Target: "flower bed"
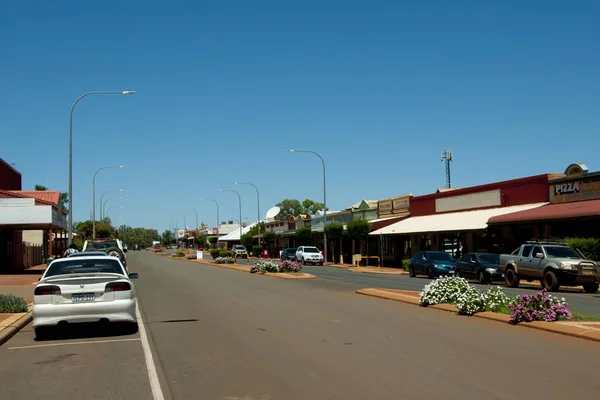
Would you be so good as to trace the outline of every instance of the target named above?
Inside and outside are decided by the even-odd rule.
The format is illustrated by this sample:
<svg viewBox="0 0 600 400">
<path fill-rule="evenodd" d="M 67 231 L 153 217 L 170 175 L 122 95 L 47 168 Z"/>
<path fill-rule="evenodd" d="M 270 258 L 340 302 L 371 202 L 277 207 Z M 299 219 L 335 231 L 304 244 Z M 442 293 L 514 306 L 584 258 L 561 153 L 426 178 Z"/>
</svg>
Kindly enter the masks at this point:
<svg viewBox="0 0 600 400">
<path fill-rule="evenodd" d="M 10 294 L 8 295 L 0 295 L 0 313 L 22 313 L 28 311 L 28 304 L 24 298 L 15 296 L 15 295 Z"/>
<path fill-rule="evenodd" d="M 187 259 L 197 259 L 197 255 L 195 251 L 194 253 L 188 254 L 184 257 Z"/>
<path fill-rule="evenodd" d="M 456 306 L 460 314 L 469 315 L 484 311 L 493 312 L 507 311 L 511 313 L 510 324 L 516 324 L 520 322 L 541 321 L 556 321 L 562 319 L 571 319 L 572 315 L 564 298 L 560 299 L 548 295 L 545 289 L 534 295 L 524 295 L 510 299 L 499 286 L 493 287 L 484 292 L 469 284 L 464 278 L 452 277 L 441 277 L 426 285 L 419 296 L 421 306 L 440 304 L 451 304 Z"/>
<path fill-rule="evenodd" d="M 268 272 L 275 273 L 281 273 L 300 272 L 303 266 L 298 262 L 287 260 L 279 263 L 267 260 L 260 260 L 250 267 L 250 273 L 258 273 L 263 274 Z"/>
<path fill-rule="evenodd" d="M 233 264 L 234 262 L 234 261 L 233 257 L 218 257 L 214 259 L 214 262 L 218 264 Z"/>
</svg>

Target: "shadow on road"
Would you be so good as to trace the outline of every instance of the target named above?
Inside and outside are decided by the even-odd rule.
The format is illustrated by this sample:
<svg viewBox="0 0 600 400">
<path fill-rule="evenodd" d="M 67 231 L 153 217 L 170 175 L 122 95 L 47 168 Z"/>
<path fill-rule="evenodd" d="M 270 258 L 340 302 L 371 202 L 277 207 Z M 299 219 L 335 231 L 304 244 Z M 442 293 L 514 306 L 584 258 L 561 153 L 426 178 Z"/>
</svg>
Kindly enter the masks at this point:
<svg viewBox="0 0 600 400">
<path fill-rule="evenodd" d="M 36 337 L 36 341 L 59 340 L 83 339 L 135 335 L 138 331 L 138 327 L 137 323 L 101 323 L 82 323 L 52 327 L 44 327 L 42 337 Z"/>
</svg>

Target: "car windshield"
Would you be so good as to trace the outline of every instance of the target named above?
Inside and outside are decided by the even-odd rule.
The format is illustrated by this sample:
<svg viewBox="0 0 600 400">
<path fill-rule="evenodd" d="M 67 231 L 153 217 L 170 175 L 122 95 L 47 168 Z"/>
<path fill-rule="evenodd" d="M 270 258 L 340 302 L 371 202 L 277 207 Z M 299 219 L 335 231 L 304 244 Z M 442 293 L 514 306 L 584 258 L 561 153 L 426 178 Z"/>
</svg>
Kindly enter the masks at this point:
<svg viewBox="0 0 600 400">
<path fill-rule="evenodd" d="M 104 252 L 95 251 L 93 252 L 80 252 L 71 254 L 67 257 L 81 257 L 100 256 L 106 256 L 108 255 Z"/>
<path fill-rule="evenodd" d="M 105 242 L 88 242 L 86 247 L 86 251 L 89 250 L 105 250 L 109 248 L 110 247 L 118 247 L 117 243 L 113 241 L 107 241 Z"/>
<path fill-rule="evenodd" d="M 567 258 L 578 259 L 582 257 L 572 249 L 568 247 L 558 246 L 545 246 L 546 253 L 548 254 L 548 257 L 557 258 Z"/>
<path fill-rule="evenodd" d="M 124 273 L 120 263 L 117 259 L 107 257 L 102 259 L 70 259 L 67 261 L 62 261 L 51 263 L 43 277 L 49 277 L 58 275 L 73 274 L 98 273 L 115 273 L 123 275 Z"/>
<path fill-rule="evenodd" d="M 429 259 L 439 261 L 453 261 L 451 257 L 448 253 L 442 252 L 428 252 L 427 255 Z"/>
<path fill-rule="evenodd" d="M 304 250 L 305 253 L 319 253 L 319 250 L 315 247 L 305 247 Z"/>
<path fill-rule="evenodd" d="M 499 255 L 491 254 L 480 254 L 479 257 L 480 262 L 486 264 L 499 264 L 500 260 L 499 259 Z"/>
<path fill-rule="evenodd" d="M 236 245 L 235 250 L 239 250 L 244 251 L 246 250 L 244 246 L 237 246 Z"/>
</svg>

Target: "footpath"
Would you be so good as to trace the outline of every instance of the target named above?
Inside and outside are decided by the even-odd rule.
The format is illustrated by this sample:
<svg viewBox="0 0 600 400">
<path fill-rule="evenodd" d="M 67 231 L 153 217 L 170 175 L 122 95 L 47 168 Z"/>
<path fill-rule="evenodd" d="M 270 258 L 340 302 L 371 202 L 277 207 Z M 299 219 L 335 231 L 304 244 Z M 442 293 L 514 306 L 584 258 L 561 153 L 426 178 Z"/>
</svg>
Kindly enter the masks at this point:
<svg viewBox="0 0 600 400">
<path fill-rule="evenodd" d="M 46 268 L 47 264 L 43 264 L 26 269 L 22 272 L 11 274 L 0 274 L 0 294 L 5 295 L 14 295 L 18 297 L 23 297 L 29 306 L 29 311 L 24 313 L 0 313 L 0 346 L 4 343 L 32 320 L 32 315 L 31 310 L 33 299 L 33 292 L 36 284 Z"/>
</svg>

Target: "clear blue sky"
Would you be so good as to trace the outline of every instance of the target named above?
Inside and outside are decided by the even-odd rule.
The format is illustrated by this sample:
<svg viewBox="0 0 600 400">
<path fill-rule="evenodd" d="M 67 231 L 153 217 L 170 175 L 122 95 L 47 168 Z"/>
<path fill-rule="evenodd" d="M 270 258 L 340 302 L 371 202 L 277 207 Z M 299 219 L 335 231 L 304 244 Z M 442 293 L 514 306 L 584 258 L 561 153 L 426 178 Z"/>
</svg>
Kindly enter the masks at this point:
<svg viewBox="0 0 600 400">
<path fill-rule="evenodd" d="M 0 156 L 22 172 L 24 190 L 38 183 L 66 192 L 68 188 L 68 120 L 71 103 L 82 93 L 94 90 L 137 90 L 135 96 L 89 96 L 79 103 L 74 112 L 74 221 L 90 218 L 92 173 L 101 166 L 125 164 L 126 169 L 101 171 L 96 180 L 97 200 L 106 189 L 124 188 L 123 200 L 108 202 L 108 206 L 124 206 L 118 223 L 164 229 L 172 212 L 185 213 L 190 227 L 195 215 L 185 207 L 195 207 L 210 227 L 215 225 L 215 203 L 199 201 L 200 196 L 216 198 L 221 204 L 221 219 L 238 216 L 237 197 L 232 193 L 218 193 L 218 188 L 234 188 L 233 181 L 249 181 L 260 187 L 262 213 L 284 198 L 322 200 L 322 165 L 314 155 L 285 153 L 286 148 L 316 150 L 326 159 L 329 209 L 340 210 L 362 199 L 379 199 L 408 193 L 429 194 L 446 183 L 440 152 L 445 146 L 453 149 L 452 186 L 463 187 L 548 172 L 562 172 L 570 162 L 584 161 L 592 171 L 599 170 L 600 84 L 600 2 L 596 1 L 272 1 L 251 1 L 114 1 L 4 2 L 0 12 L 1 61 L 0 66 Z M 243 217 L 256 220 L 255 189 L 237 186 L 243 200 Z"/>
</svg>

